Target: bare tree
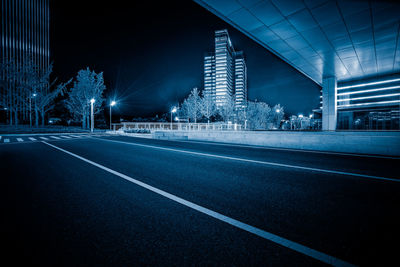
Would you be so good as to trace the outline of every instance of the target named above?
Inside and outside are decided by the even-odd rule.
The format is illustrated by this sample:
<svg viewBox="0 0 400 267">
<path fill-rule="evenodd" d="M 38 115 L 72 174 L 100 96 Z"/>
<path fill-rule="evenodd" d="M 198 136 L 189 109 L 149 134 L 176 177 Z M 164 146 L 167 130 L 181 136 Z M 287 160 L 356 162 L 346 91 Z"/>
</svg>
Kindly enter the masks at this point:
<svg viewBox="0 0 400 267">
<path fill-rule="evenodd" d="M 218 108 L 218 112 L 224 121 L 225 122 L 226 122 L 233 119 L 234 118 L 235 110 L 235 101 L 233 96 L 227 95 L 224 103 L 221 107 Z"/>
<path fill-rule="evenodd" d="M 25 118 L 29 115 L 29 120 L 31 125 L 31 114 L 33 109 L 35 113 L 35 125 L 38 126 L 39 116 L 39 112 L 42 118 L 42 125 L 44 125 L 44 119 L 47 112 L 52 108 L 54 100 L 58 95 L 62 94 L 65 87 L 69 82 L 56 86 L 56 79 L 52 82 L 50 82 L 50 76 L 52 72 L 52 64 L 44 69 L 40 68 L 34 61 L 31 55 L 27 55 L 25 61 L 17 63 L 14 61 L 3 61 L 0 68 L 0 85 L 1 89 L 0 104 L 9 111 L 10 124 L 13 124 L 13 120 L 12 116 L 14 115 L 14 123 L 17 125 L 19 121 L 19 117 Z"/>
<path fill-rule="evenodd" d="M 193 89 L 190 94 L 184 101 L 182 105 L 182 112 L 186 115 L 188 119 L 194 121 L 196 124 L 197 120 L 197 119 L 201 117 L 201 111 L 200 113 L 201 105 L 201 99 L 199 95 L 199 92 L 197 88 L 193 88 Z"/>
<path fill-rule="evenodd" d="M 104 101 L 103 92 L 106 88 L 104 84 L 103 73 L 96 74 L 96 73 L 88 68 L 85 70 L 81 70 L 79 71 L 73 86 L 69 94 L 69 97 L 66 101 L 66 105 L 70 112 L 76 117 L 80 117 L 82 122 L 82 127 L 87 129 L 89 120 L 90 110 L 90 100 L 93 99 L 95 100 L 94 113 L 96 114 L 100 112 L 103 107 L 102 105 Z"/>
<path fill-rule="evenodd" d="M 266 103 L 262 102 L 253 102 L 249 101 L 248 104 L 246 113 L 248 120 L 248 124 L 250 129 L 255 130 L 263 129 L 267 129 L 267 123 L 272 121 L 271 120 L 272 118 L 271 113 L 271 109 Z"/>
<path fill-rule="evenodd" d="M 207 94 L 206 93 L 205 96 L 203 91 L 203 96 L 200 100 L 200 114 L 206 118 L 208 123 L 210 122 L 210 118 L 216 114 L 216 106 L 214 101 L 211 95 Z"/>
</svg>

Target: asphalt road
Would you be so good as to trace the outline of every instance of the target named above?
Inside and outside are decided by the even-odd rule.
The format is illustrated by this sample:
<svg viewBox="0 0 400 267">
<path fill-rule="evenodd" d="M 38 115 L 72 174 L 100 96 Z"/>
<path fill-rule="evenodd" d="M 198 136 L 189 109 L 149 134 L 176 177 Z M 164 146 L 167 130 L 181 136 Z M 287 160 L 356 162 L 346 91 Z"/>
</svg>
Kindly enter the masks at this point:
<svg viewBox="0 0 400 267">
<path fill-rule="evenodd" d="M 308 152 L 197 142 L 164 141 L 138 138 L 97 135 L 66 138 L 61 134 L 52 138 L 31 140 L 27 137 L 9 136 L 10 142 L 0 142 L 1 192 L 2 217 L 1 237 L 6 247 L 3 260 L 10 258 L 15 265 L 28 261 L 33 265 L 94 266 L 136 266 L 141 265 L 172 266 L 203 265 L 252 266 L 318 266 L 326 263 L 385 266 L 398 260 L 400 185 L 400 160 L 395 158 Z"/>
</svg>

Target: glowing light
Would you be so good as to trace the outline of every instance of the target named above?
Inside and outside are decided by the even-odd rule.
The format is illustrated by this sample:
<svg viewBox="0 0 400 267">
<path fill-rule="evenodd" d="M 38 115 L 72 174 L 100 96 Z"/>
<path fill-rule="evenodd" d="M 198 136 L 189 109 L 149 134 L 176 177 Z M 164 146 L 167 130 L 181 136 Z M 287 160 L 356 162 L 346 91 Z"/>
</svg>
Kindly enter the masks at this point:
<svg viewBox="0 0 400 267">
<path fill-rule="evenodd" d="M 359 106 L 374 105 L 389 104 L 400 103 L 400 100 L 394 100 L 392 101 L 382 101 L 376 102 L 364 103 L 354 104 L 340 105 L 337 107 L 346 107 Z"/>
<path fill-rule="evenodd" d="M 177 110 L 175 106 L 171 111 L 173 113 L 175 113 Z"/>
<path fill-rule="evenodd" d="M 299 118 L 303 118 L 303 115 L 301 114 L 298 115 Z"/>
<path fill-rule="evenodd" d="M 339 90 L 351 88 L 365 87 L 366 86 L 382 84 L 395 82 L 400 81 L 400 78 L 396 79 L 394 79 L 382 81 L 366 83 L 354 85 L 346 86 L 342 87 L 338 87 L 337 90 Z"/>
<path fill-rule="evenodd" d="M 112 106 L 116 105 L 116 101 L 111 101 L 110 105 Z"/>
<path fill-rule="evenodd" d="M 360 97 L 356 98 L 340 99 L 336 101 L 338 102 L 342 102 L 347 101 L 358 100 L 367 99 L 378 98 L 389 97 L 396 96 L 400 96 L 400 93 L 396 93 L 394 94 L 378 95 L 372 96 Z"/>
<path fill-rule="evenodd" d="M 35 97 L 38 95 L 35 93 L 33 93 L 32 96 Z"/>
<path fill-rule="evenodd" d="M 95 100 L 93 97 L 90 101 L 91 105 L 92 104 L 96 101 Z"/>
<path fill-rule="evenodd" d="M 358 94 L 370 92 L 374 92 L 388 90 L 396 89 L 400 88 L 400 86 L 394 86 L 390 87 L 386 87 L 377 89 L 372 89 L 357 91 L 343 93 L 339 93 L 337 94 L 338 96 L 341 95 L 343 95 Z"/>
<path fill-rule="evenodd" d="M 310 114 L 309 116 L 310 120 L 313 116 L 313 114 Z"/>
<path fill-rule="evenodd" d="M 179 117 L 175 117 L 175 121 L 179 121 Z"/>
</svg>

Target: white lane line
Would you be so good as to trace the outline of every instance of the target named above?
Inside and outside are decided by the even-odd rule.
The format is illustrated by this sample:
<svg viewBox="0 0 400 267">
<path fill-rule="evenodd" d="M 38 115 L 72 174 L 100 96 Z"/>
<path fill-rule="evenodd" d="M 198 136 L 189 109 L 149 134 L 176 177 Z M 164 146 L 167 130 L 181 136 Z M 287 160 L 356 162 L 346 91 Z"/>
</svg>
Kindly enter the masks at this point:
<svg viewBox="0 0 400 267">
<path fill-rule="evenodd" d="M 62 138 L 60 138 L 55 136 L 49 136 L 54 139 L 58 139 L 58 140 Z"/>
<path fill-rule="evenodd" d="M 48 138 L 44 137 L 39 137 L 44 140 L 50 140 Z"/>
<path fill-rule="evenodd" d="M 4 139 L 4 143 L 9 143 L 10 141 L 10 139 Z"/>
<path fill-rule="evenodd" d="M 352 266 L 354 265 L 324 253 L 305 246 L 296 242 L 287 239 L 261 229 L 242 222 L 217 212 L 196 204 L 157 188 L 147 184 L 116 171 L 97 163 L 73 153 L 51 144 L 44 141 L 41 142 L 45 144 L 90 164 L 135 184 L 183 205 L 226 223 L 270 241 L 313 258 L 322 262 L 336 266 Z"/>
<path fill-rule="evenodd" d="M 32 141 L 36 141 L 38 139 L 32 138 L 34 137 L 30 137 L 28 138 Z"/>
<path fill-rule="evenodd" d="M 211 145 L 224 146 L 239 147 L 246 148 L 250 148 L 266 150 L 290 151 L 297 152 L 311 153 L 320 154 L 338 155 L 349 156 L 361 157 L 374 158 L 395 159 L 400 159 L 399 157 L 386 156 L 380 155 L 369 155 L 365 154 L 347 153 L 336 152 L 324 151 L 310 150 L 294 149 L 286 148 L 268 147 L 247 145 L 235 144 L 230 144 L 214 142 L 210 141 L 211 142 L 203 141 L 196 141 L 176 140 L 167 140 L 165 141 L 179 142 L 190 143 L 197 144 L 195 143 Z"/>
<path fill-rule="evenodd" d="M 176 152 L 208 157 L 224 159 L 232 160 L 237 161 L 254 163 L 258 164 L 274 166 L 304 170 L 318 172 L 333 174 L 340 175 L 353 176 L 385 181 L 400 182 L 400 179 L 390 178 L 370 175 L 355 173 L 323 169 L 293 165 L 263 161 L 233 157 L 218 155 L 206 153 L 196 152 L 184 150 L 169 148 L 142 144 L 127 142 L 107 139 L 92 137 L 94 139 L 106 141 L 131 145 L 144 147 L 163 150 Z"/>
<path fill-rule="evenodd" d="M 2 137 L 1 135 L 0 138 L 0 142 L 2 138 Z"/>
<path fill-rule="evenodd" d="M 73 137 L 67 136 L 59 136 L 61 137 L 69 139 Z"/>
<path fill-rule="evenodd" d="M 18 142 L 22 142 L 25 141 L 21 138 L 16 138 Z"/>
</svg>

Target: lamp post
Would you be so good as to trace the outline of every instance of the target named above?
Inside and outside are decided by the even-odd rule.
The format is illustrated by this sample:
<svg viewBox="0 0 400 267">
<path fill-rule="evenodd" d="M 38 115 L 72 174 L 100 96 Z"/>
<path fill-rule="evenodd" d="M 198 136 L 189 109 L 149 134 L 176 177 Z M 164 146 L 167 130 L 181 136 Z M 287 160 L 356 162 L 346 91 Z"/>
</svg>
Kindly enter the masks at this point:
<svg viewBox="0 0 400 267">
<path fill-rule="evenodd" d="M 93 109 L 95 100 L 93 97 L 90 101 L 91 105 L 91 131 L 93 134 L 94 126 L 94 114 Z"/>
<path fill-rule="evenodd" d="M 170 122 L 171 120 L 170 126 L 170 130 L 172 130 L 172 120 L 173 112 L 174 114 L 177 110 L 176 107 L 173 107 L 171 111 L 171 118 Z"/>
<path fill-rule="evenodd" d="M 111 109 L 112 111 L 112 106 L 113 106 L 117 103 L 115 101 L 111 101 L 110 106 L 110 130 L 112 130 L 112 112 Z"/>
<path fill-rule="evenodd" d="M 38 94 L 34 93 L 33 94 L 29 96 L 29 115 L 30 127 L 32 127 L 32 112 L 31 107 L 32 97 L 36 97 L 36 95 Z M 35 102 L 35 109 L 36 107 L 36 100 Z"/>
</svg>

